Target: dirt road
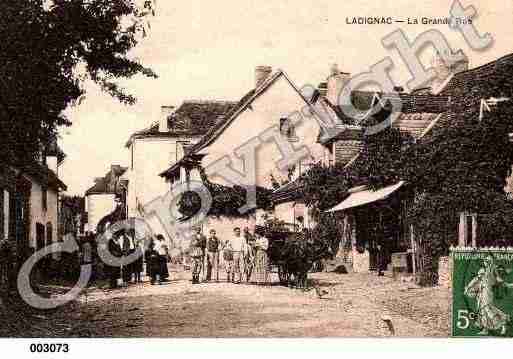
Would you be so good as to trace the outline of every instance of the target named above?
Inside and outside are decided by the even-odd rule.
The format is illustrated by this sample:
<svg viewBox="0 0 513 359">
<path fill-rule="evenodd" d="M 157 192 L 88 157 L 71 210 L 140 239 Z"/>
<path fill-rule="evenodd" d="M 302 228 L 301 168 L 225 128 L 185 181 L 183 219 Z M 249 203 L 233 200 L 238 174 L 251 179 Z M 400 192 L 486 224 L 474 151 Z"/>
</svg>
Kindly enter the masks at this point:
<svg viewBox="0 0 513 359">
<path fill-rule="evenodd" d="M 396 282 L 389 278 L 366 274 L 337 274 L 319 273 L 310 275 L 318 287 L 327 293 L 320 298 L 314 289 L 307 292 L 275 285 L 264 287 L 243 284 L 213 283 L 192 285 L 187 272 L 173 273 L 170 284 L 152 286 L 146 283 L 112 291 L 92 288 L 77 301 L 66 308 L 32 318 L 33 328 L 25 330 L 20 336 L 92 337 L 330 337 L 380 337 L 395 336 L 404 337 L 449 336 L 448 304 L 448 290 L 440 288 L 419 288 L 410 283 Z M 383 319 L 390 319 L 389 324 Z"/>
</svg>

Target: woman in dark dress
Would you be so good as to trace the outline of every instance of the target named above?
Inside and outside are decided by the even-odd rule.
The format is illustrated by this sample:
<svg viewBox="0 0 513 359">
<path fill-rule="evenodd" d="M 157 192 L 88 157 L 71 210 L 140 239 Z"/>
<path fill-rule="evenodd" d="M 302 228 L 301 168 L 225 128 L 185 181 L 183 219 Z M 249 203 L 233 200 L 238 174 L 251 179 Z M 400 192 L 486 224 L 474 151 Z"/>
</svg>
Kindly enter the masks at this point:
<svg viewBox="0 0 513 359">
<path fill-rule="evenodd" d="M 137 283 L 141 283 L 142 281 L 141 274 L 143 271 L 143 250 L 142 245 L 141 243 L 137 243 L 135 247 L 135 252 L 137 256 L 137 258 L 133 264 L 133 270 L 135 277 L 135 282 Z"/>
<path fill-rule="evenodd" d="M 117 288 L 117 281 L 121 276 L 121 271 L 119 266 L 111 265 L 106 265 L 106 272 L 108 273 L 110 286 L 111 289 Z M 108 241 L 108 249 L 111 255 L 117 258 L 121 258 L 123 254 L 122 248 L 119 244 L 118 239 L 114 236 Z"/>
<path fill-rule="evenodd" d="M 149 274 L 151 278 L 151 284 L 154 285 L 157 279 L 157 275 L 159 275 L 159 281 L 160 277 L 161 263 L 159 253 L 155 249 L 155 244 L 153 240 L 152 240 L 149 245 L 148 249 L 145 254 L 145 257 Z"/>
<path fill-rule="evenodd" d="M 129 237 L 125 231 L 123 231 L 120 237 L 120 240 L 122 244 L 123 255 L 125 260 L 131 255 L 135 252 L 135 247 L 132 238 Z M 131 282 L 132 278 L 132 274 L 134 271 L 134 267 L 133 262 L 124 264 L 122 270 L 123 277 L 123 281 L 127 284 Z"/>
</svg>

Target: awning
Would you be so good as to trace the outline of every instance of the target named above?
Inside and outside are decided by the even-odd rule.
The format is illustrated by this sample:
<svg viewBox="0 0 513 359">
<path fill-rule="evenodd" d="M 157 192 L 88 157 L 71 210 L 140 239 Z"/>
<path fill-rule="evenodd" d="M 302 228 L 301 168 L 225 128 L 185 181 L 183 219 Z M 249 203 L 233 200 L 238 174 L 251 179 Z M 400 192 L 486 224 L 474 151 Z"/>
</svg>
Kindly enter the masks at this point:
<svg viewBox="0 0 513 359">
<path fill-rule="evenodd" d="M 343 210 L 367 204 L 381 200 L 385 199 L 391 194 L 400 188 L 404 184 L 404 180 L 397 183 L 397 184 L 380 189 L 375 191 L 369 190 L 364 190 L 350 194 L 347 198 L 336 206 L 326 211 L 327 212 L 334 212 Z"/>
</svg>

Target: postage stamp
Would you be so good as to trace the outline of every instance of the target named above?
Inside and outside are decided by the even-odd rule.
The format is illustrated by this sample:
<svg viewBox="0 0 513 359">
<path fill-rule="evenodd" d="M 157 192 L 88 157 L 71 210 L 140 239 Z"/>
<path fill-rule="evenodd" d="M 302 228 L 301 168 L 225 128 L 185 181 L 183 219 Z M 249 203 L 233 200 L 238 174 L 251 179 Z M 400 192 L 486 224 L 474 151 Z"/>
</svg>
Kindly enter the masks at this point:
<svg viewBox="0 0 513 359">
<path fill-rule="evenodd" d="M 452 336 L 457 337 L 513 337 L 513 248 L 505 249 L 488 248 L 484 249 L 470 249 L 461 248 L 453 250 L 451 254 L 453 262 L 452 291 Z"/>
</svg>

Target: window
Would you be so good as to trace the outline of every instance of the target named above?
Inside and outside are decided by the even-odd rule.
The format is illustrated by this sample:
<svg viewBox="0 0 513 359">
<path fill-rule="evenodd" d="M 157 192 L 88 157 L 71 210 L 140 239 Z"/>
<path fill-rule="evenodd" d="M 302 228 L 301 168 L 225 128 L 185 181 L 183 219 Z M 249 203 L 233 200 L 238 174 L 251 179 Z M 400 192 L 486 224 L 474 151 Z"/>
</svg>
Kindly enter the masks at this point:
<svg viewBox="0 0 513 359">
<path fill-rule="evenodd" d="M 10 211 L 9 204 L 10 200 L 8 191 L 0 189 L 0 239 L 9 239 L 9 219 Z"/>
<path fill-rule="evenodd" d="M 131 153 L 131 170 L 134 170 L 134 144 L 133 142 L 130 149 Z"/>
<path fill-rule="evenodd" d="M 40 223 L 36 223 L 36 246 L 37 250 L 44 248 L 45 244 L 45 227 L 44 225 Z"/>
<path fill-rule="evenodd" d="M 51 222 L 48 222 L 46 226 L 46 239 L 47 245 L 52 243 L 53 241 L 53 226 Z"/>
<path fill-rule="evenodd" d="M 41 196 L 42 202 L 42 209 L 43 211 L 47 211 L 48 207 L 48 191 L 45 185 L 42 189 L 42 198 Z"/>
<path fill-rule="evenodd" d="M 284 137 L 286 137 L 288 141 L 298 141 L 298 137 L 296 135 L 295 131 L 295 127 L 291 120 L 288 118 L 281 118 L 280 121 L 280 134 Z"/>
</svg>

